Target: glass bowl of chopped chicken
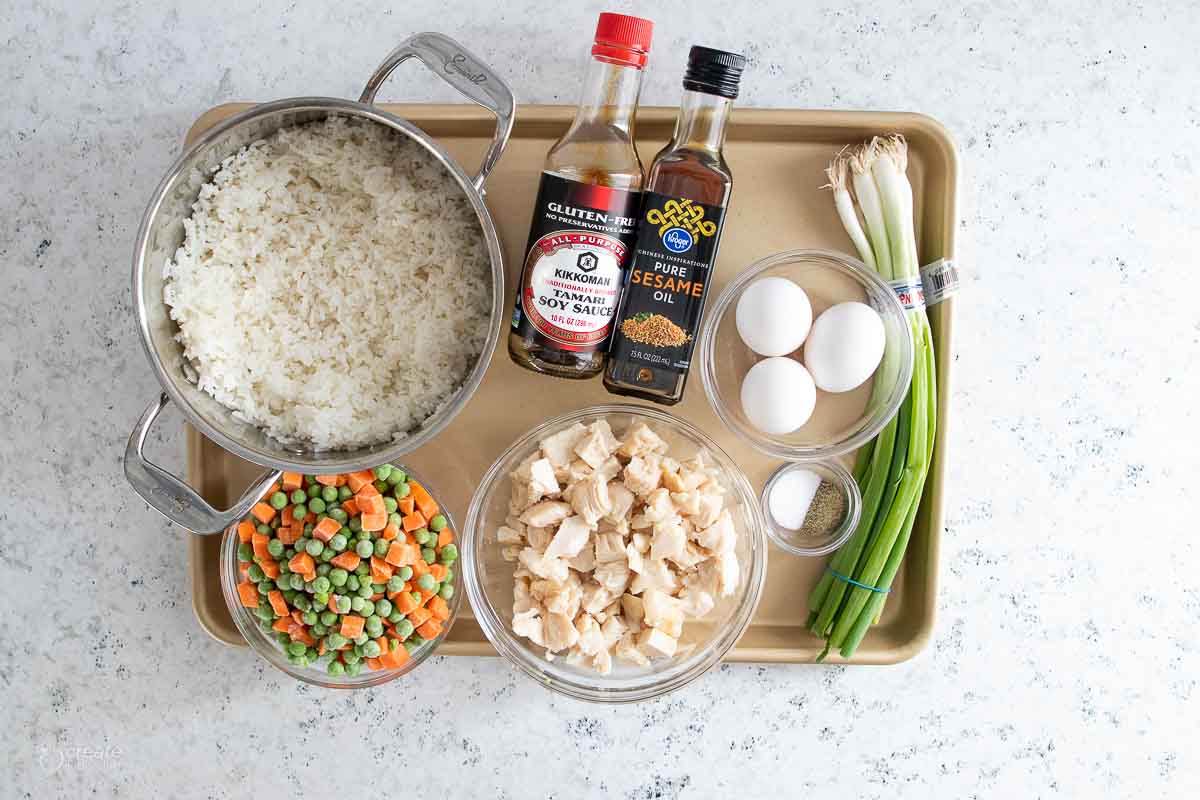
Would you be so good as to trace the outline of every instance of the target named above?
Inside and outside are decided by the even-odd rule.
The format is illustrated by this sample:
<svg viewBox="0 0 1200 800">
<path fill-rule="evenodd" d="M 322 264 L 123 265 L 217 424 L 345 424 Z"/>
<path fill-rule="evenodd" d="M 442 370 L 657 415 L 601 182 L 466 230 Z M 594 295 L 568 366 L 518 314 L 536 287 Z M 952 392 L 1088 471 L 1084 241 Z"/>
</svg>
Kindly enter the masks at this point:
<svg viewBox="0 0 1200 800">
<path fill-rule="evenodd" d="M 498 651 L 528 675 L 552 689 L 579 699 L 602 702 L 630 702 L 658 696 L 687 684 L 716 664 L 734 645 L 750 621 L 762 593 L 767 559 L 765 523 L 758 500 L 745 474 L 708 436 L 684 420 L 662 411 L 634 405 L 600 405 L 556 417 L 525 434 L 492 465 L 472 499 L 462 542 L 465 584 L 480 627 Z"/>
</svg>

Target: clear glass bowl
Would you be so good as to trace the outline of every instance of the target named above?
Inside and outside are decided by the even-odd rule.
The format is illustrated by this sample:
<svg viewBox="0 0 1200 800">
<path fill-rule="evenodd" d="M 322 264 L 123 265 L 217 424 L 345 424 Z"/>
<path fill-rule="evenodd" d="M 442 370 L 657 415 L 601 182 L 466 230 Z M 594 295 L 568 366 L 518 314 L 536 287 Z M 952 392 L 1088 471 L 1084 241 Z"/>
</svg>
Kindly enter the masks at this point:
<svg viewBox="0 0 1200 800">
<path fill-rule="evenodd" d="M 848 539 L 857 526 L 861 516 L 862 506 L 861 492 L 852 475 L 837 461 L 795 462 L 782 466 L 768 479 L 761 494 L 761 501 L 768 536 L 775 545 L 791 554 L 801 556 L 821 556 L 835 551 Z M 804 535 L 798 530 L 792 530 L 779 525 L 770 511 L 769 499 L 771 492 L 783 476 L 795 470 L 808 470 L 817 474 L 823 480 L 828 481 L 838 488 L 846 499 L 846 514 L 840 524 L 826 533 L 818 535 Z"/>
<path fill-rule="evenodd" d="M 724 289 L 704 319 L 699 349 L 702 382 L 711 407 L 728 427 L 760 451 L 777 458 L 792 461 L 829 460 L 852 451 L 871 440 L 895 416 L 908 391 L 913 369 L 913 339 L 906 313 L 887 282 L 859 261 L 843 254 L 818 250 L 791 250 L 764 258 L 748 267 Z M 774 276 L 790 279 L 807 292 L 814 318 L 835 303 L 856 300 L 868 304 L 880 314 L 885 330 L 885 352 L 876 374 L 851 392 L 831 394 L 818 389 L 815 408 L 809 422 L 794 432 L 782 435 L 766 434 L 755 427 L 743 413 L 740 397 L 741 382 L 748 370 L 762 358 L 744 344 L 735 326 L 736 303 L 745 289 L 757 279 Z"/>
<path fill-rule="evenodd" d="M 458 615 L 462 600 L 462 556 L 453 566 L 455 576 L 452 584 L 456 590 L 447 604 L 451 613 L 439 637 L 428 641 L 410 655 L 410 659 L 396 669 L 364 670 L 357 676 L 331 676 L 323 665 L 300 668 L 290 663 L 278 642 L 260 626 L 258 618 L 248 609 L 241 604 L 235 587 L 239 581 L 237 551 L 239 543 L 235 523 L 224 531 L 220 555 L 220 576 L 222 591 L 230 614 L 239 631 L 252 650 L 276 668 L 303 682 L 328 688 L 354 689 L 379 685 L 413 671 L 427 659 L 447 637 Z M 437 494 L 426 480 L 401 464 L 395 464 L 412 478 L 422 484 L 438 502 L 451 530 L 457 532 L 456 541 L 462 537 L 450 511 L 440 501 Z"/>
<path fill-rule="evenodd" d="M 656 697 L 685 685 L 711 668 L 730 650 L 747 627 L 758 603 L 766 574 L 767 544 L 759 501 L 744 473 L 711 439 L 691 424 L 665 412 L 642 406 L 616 404 L 590 407 L 554 418 L 521 437 L 491 466 L 471 500 L 461 545 L 466 587 L 473 611 L 482 629 L 497 651 L 533 679 L 552 689 L 578 699 L 601 702 L 630 702 Z M 614 658 L 612 672 L 608 675 L 569 665 L 561 658 L 548 662 L 544 649 L 511 632 L 514 564 L 504 560 L 495 534 L 506 518 L 510 494 L 509 474 L 537 448 L 540 439 L 578 422 L 586 425 L 605 418 L 618 437 L 634 422 L 643 422 L 669 443 L 671 456 L 683 460 L 705 448 L 718 468 L 738 535 L 736 551 L 740 569 L 739 589 L 730 597 L 717 598 L 717 605 L 705 618 L 685 620 L 679 643 L 684 652 L 669 659 L 657 659 L 644 668 Z"/>
</svg>

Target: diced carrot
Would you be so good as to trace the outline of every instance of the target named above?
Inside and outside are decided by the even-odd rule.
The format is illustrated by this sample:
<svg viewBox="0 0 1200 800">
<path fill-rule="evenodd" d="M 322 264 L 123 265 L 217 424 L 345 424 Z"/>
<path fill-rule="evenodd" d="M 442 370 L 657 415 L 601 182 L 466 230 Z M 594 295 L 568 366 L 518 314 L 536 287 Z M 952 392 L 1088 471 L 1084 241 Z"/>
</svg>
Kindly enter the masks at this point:
<svg viewBox="0 0 1200 800">
<path fill-rule="evenodd" d="M 268 558 L 261 561 L 259 565 L 263 572 L 268 578 L 277 579 L 280 575 L 280 569 L 277 562 L 272 558 Z"/>
<path fill-rule="evenodd" d="M 439 513 L 439 506 L 421 484 L 414 481 L 410 481 L 411 495 L 414 499 L 417 507 L 427 518 L 431 518 Z"/>
<path fill-rule="evenodd" d="M 314 529 L 313 534 L 315 538 L 323 542 L 328 542 L 341 528 L 340 523 L 331 517 L 325 517 L 318 522 Z"/>
<path fill-rule="evenodd" d="M 290 526 L 294 523 L 293 510 L 294 506 L 287 504 L 281 513 L 280 518 L 280 524 L 284 526 Z"/>
<path fill-rule="evenodd" d="M 412 514 L 415 509 L 415 502 L 411 495 L 406 496 L 398 501 L 398 509 L 402 515 Z"/>
<path fill-rule="evenodd" d="M 419 608 L 417 600 L 411 596 L 411 592 L 400 592 L 394 599 L 396 609 L 403 614 L 408 614 Z"/>
<path fill-rule="evenodd" d="M 271 628 L 277 632 L 288 633 L 291 626 L 296 623 L 288 617 L 277 618 Z"/>
<path fill-rule="evenodd" d="M 444 564 L 436 563 L 430 565 L 430 572 L 433 576 L 436 582 L 441 583 L 446 580 L 448 569 Z"/>
<path fill-rule="evenodd" d="M 287 604 L 281 591 L 277 590 L 271 590 L 268 595 L 268 599 L 277 617 L 282 617 L 287 616 L 288 612 Z"/>
<path fill-rule="evenodd" d="M 249 570 L 252 562 L 239 562 L 238 569 L 240 578 L 244 581 L 248 580 Z"/>
<path fill-rule="evenodd" d="M 367 483 L 362 485 L 359 489 L 354 492 L 356 497 L 360 499 L 360 503 L 363 498 L 374 497 L 381 497 L 380 493 L 373 483 Z"/>
<path fill-rule="evenodd" d="M 341 503 L 342 509 L 348 516 L 352 517 L 358 515 L 360 512 L 358 505 L 354 497 L 351 497 Z"/>
<path fill-rule="evenodd" d="M 375 479 L 373 473 L 367 470 L 347 474 L 348 485 L 352 492 L 357 493 L 364 485 L 373 483 Z"/>
<path fill-rule="evenodd" d="M 338 610 L 336 598 L 331 592 L 327 606 L 329 610 L 338 613 Z"/>
<path fill-rule="evenodd" d="M 444 527 L 438 534 L 436 548 L 440 550 L 444 546 L 453 542 L 454 540 L 454 536 L 452 530 L 448 527 Z"/>
<path fill-rule="evenodd" d="M 385 637 L 381 635 L 374 640 L 380 647 L 381 654 L 388 652 L 388 644 Z"/>
<path fill-rule="evenodd" d="M 377 492 L 372 495 L 365 495 L 361 492 L 357 497 L 357 505 L 363 514 L 372 513 L 386 513 L 386 507 L 382 496 Z"/>
<path fill-rule="evenodd" d="M 302 642 L 308 646 L 314 646 L 317 642 L 311 635 L 305 625 L 301 624 L 292 624 L 289 629 L 289 634 L 292 640 Z"/>
<path fill-rule="evenodd" d="M 254 505 L 251 509 L 251 514 L 262 523 L 266 524 L 275 516 L 276 510 L 267 503 L 259 502 Z"/>
<path fill-rule="evenodd" d="M 237 527 L 237 532 L 240 542 L 245 543 L 251 541 L 252 537 L 256 530 L 255 526 L 247 520 L 242 520 Z"/>
<path fill-rule="evenodd" d="M 373 602 L 377 601 L 385 596 L 385 592 L 375 592 L 369 599 Z"/>
<path fill-rule="evenodd" d="M 319 656 L 323 656 L 326 652 L 325 638 L 322 638 L 319 643 L 317 647 L 318 653 Z"/>
<path fill-rule="evenodd" d="M 368 531 L 381 531 L 386 527 L 388 520 L 387 513 L 382 512 L 362 513 L 361 518 L 362 529 Z"/>
<path fill-rule="evenodd" d="M 420 597 L 419 605 L 426 606 L 433 597 L 437 596 L 436 593 L 431 590 L 418 589 Z"/>
<path fill-rule="evenodd" d="M 260 559 L 264 559 L 270 556 L 267 546 L 270 540 L 269 536 L 255 532 L 252 536 L 251 542 L 254 556 Z"/>
<path fill-rule="evenodd" d="M 318 483 L 325 486 L 337 486 L 337 481 L 340 476 L 336 474 L 326 474 L 324 475 L 316 475 L 315 478 Z"/>
<path fill-rule="evenodd" d="M 352 572 L 356 570 L 361 560 L 357 553 L 348 550 L 331 559 L 330 563 L 335 566 L 346 570 Z"/>
<path fill-rule="evenodd" d="M 309 524 L 314 524 L 317 520 L 316 513 L 309 511 L 305 516 L 303 522 Z"/>
<path fill-rule="evenodd" d="M 302 612 L 298 609 L 292 609 L 290 612 L 290 616 L 294 624 L 298 624 L 302 625 L 303 621 Z"/>
<path fill-rule="evenodd" d="M 340 630 L 340 634 L 349 639 L 354 639 L 361 635 L 363 631 L 365 623 L 365 618 L 353 614 L 347 615 L 343 618 Z"/>
<path fill-rule="evenodd" d="M 430 567 L 423 559 L 417 558 L 411 564 L 415 576 L 418 577 L 423 574 L 430 572 Z"/>
<path fill-rule="evenodd" d="M 391 522 L 389 522 L 385 527 L 382 534 L 382 538 L 386 541 L 393 541 L 401 534 L 398 526 Z"/>
<path fill-rule="evenodd" d="M 303 574 L 307 574 L 315 571 L 315 565 L 312 557 L 305 551 L 294 556 L 289 562 L 289 569 L 293 572 Z"/>
<path fill-rule="evenodd" d="M 431 619 L 416 628 L 417 633 L 426 639 L 433 639 L 441 632 L 442 628 L 440 622 Z"/>
<path fill-rule="evenodd" d="M 281 486 L 279 482 L 275 481 L 268 487 L 264 495 L 265 496 L 269 496 L 275 492 L 280 490 Z"/>
<path fill-rule="evenodd" d="M 432 612 L 423 607 L 418 607 L 408 612 L 402 612 L 407 614 L 407 618 L 415 627 L 419 627 L 427 621 L 432 618 Z"/>
<path fill-rule="evenodd" d="M 383 669 L 395 669 L 402 665 L 407 659 L 402 659 L 398 656 L 398 652 L 403 652 L 407 657 L 407 651 L 402 645 L 395 650 L 387 650 L 377 659 Z"/>
<path fill-rule="evenodd" d="M 378 658 L 366 658 L 365 661 L 369 669 L 374 670 L 378 670 L 382 667 Z"/>
<path fill-rule="evenodd" d="M 302 475 L 298 473 L 288 472 L 283 472 L 281 477 L 283 489 L 290 491 L 301 488 L 302 482 Z"/>
<path fill-rule="evenodd" d="M 443 621 L 449 619 L 449 607 L 445 600 L 440 596 L 436 596 L 430 600 L 426 606 L 431 612 L 435 619 Z"/>
<path fill-rule="evenodd" d="M 237 585 L 237 589 L 242 606 L 249 608 L 257 608 L 259 604 L 259 594 L 255 585 L 249 582 L 242 582 Z"/>
<path fill-rule="evenodd" d="M 404 544 L 397 542 L 392 542 L 384 558 L 385 561 L 394 566 L 399 567 L 405 565 L 404 557 L 407 549 Z"/>
<path fill-rule="evenodd" d="M 403 530 L 407 533 L 425 527 L 427 521 L 420 511 L 415 511 L 412 513 L 402 517 Z"/>
<path fill-rule="evenodd" d="M 348 475 L 344 474 L 338 474 L 336 477 L 336 481 L 335 486 L 339 488 L 348 484 Z"/>
<path fill-rule="evenodd" d="M 392 576 L 393 568 L 391 564 L 376 556 L 372 556 L 370 560 L 370 565 L 373 583 L 384 583 Z M 383 576 L 384 580 L 375 580 L 374 576 L 377 573 Z"/>
<path fill-rule="evenodd" d="M 299 537 L 294 527 L 290 526 L 282 526 L 275 532 L 280 541 L 285 545 L 289 545 L 294 544 Z"/>
</svg>

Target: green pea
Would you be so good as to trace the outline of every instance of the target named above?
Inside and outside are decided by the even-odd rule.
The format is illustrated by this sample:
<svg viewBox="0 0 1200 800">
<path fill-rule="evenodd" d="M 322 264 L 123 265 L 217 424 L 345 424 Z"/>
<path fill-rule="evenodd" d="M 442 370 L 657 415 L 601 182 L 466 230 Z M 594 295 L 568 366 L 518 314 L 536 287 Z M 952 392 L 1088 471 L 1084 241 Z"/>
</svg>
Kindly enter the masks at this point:
<svg viewBox="0 0 1200 800">
<path fill-rule="evenodd" d="M 351 531 L 357 533 L 362 530 L 362 524 L 361 517 L 356 516 L 350 519 L 347 526 Z"/>
<path fill-rule="evenodd" d="M 431 573 L 424 573 L 417 578 L 416 583 L 417 587 L 425 591 L 432 591 L 436 582 L 436 580 Z"/>
<path fill-rule="evenodd" d="M 444 515 L 438 514 L 433 517 L 429 522 L 429 528 L 435 532 L 439 532 L 446 527 L 447 521 Z"/>
<path fill-rule="evenodd" d="M 446 571 L 446 575 L 445 582 L 449 583 L 453 581 L 454 577 L 454 569 L 447 567 Z"/>
<path fill-rule="evenodd" d="M 304 535 L 311 537 L 315 526 L 311 523 L 305 523 L 304 528 Z"/>
<path fill-rule="evenodd" d="M 422 558 L 428 564 L 434 563 L 437 558 L 437 552 L 431 547 L 426 547 L 422 549 Z"/>
<path fill-rule="evenodd" d="M 363 646 L 364 654 L 369 658 L 374 658 L 380 655 L 381 649 L 378 643 L 373 640 L 368 640 Z"/>
<path fill-rule="evenodd" d="M 346 663 L 348 665 L 356 664 L 360 660 L 361 654 L 353 649 L 342 651 L 342 658 Z M 342 640 L 342 645 L 346 644 L 346 640 Z"/>
<path fill-rule="evenodd" d="M 327 650 L 335 650 L 345 644 L 346 640 L 338 631 L 334 630 L 327 635 L 325 642 Z"/>
<path fill-rule="evenodd" d="M 312 611 L 309 611 L 302 614 L 301 618 L 305 625 L 310 625 L 316 624 L 319 620 L 318 614 Z"/>
<path fill-rule="evenodd" d="M 361 540 L 356 546 L 356 553 L 362 558 L 370 558 L 375 552 L 375 547 L 369 540 Z"/>
<path fill-rule="evenodd" d="M 411 488 L 408 483 L 401 482 L 395 485 L 393 492 L 397 500 L 407 497 L 411 492 Z"/>
<path fill-rule="evenodd" d="M 396 513 L 398 506 L 397 501 L 392 497 L 385 497 L 384 499 L 385 509 L 388 514 Z"/>
<path fill-rule="evenodd" d="M 358 596 L 354 596 L 351 601 L 351 609 L 356 613 L 360 613 L 363 608 L 364 599 Z"/>
<path fill-rule="evenodd" d="M 352 608 L 352 603 L 351 598 L 345 595 L 338 595 L 336 600 L 338 613 L 341 614 L 347 614 L 351 612 Z"/>
<path fill-rule="evenodd" d="M 291 574 L 286 575 L 282 575 L 275 581 L 277 589 L 281 591 L 287 591 L 291 589 Z"/>
<path fill-rule="evenodd" d="M 292 589 L 298 591 L 304 588 L 304 578 L 298 574 L 293 573 L 289 578 L 290 584 Z"/>
<path fill-rule="evenodd" d="M 450 564 L 457 560 L 458 556 L 458 551 L 456 545 L 449 543 L 442 548 L 440 555 L 440 560 L 446 564 Z"/>
<path fill-rule="evenodd" d="M 288 589 L 283 592 L 284 600 L 289 604 L 293 604 L 296 596 L 297 596 L 297 591 L 292 589 Z"/>
<path fill-rule="evenodd" d="M 307 507 L 302 504 L 298 504 L 293 506 L 293 514 L 294 518 L 298 520 L 304 518 L 307 513 Z"/>
<path fill-rule="evenodd" d="M 302 642 L 292 642 L 287 645 L 287 650 L 290 654 L 299 656 L 305 654 L 307 650 L 307 646 Z"/>
<path fill-rule="evenodd" d="M 338 567 L 336 567 L 330 570 L 328 577 L 332 585 L 336 587 L 341 587 L 346 585 L 349 575 L 345 569 Z"/>
<path fill-rule="evenodd" d="M 336 521 L 343 525 L 347 524 L 348 517 L 347 513 L 341 508 L 332 508 L 328 510 L 328 515 Z"/>
<path fill-rule="evenodd" d="M 316 566 L 316 574 L 320 577 L 328 576 L 328 575 L 331 570 L 331 566 L 327 563 L 323 563 Z"/>
<path fill-rule="evenodd" d="M 319 653 L 315 647 L 309 646 L 306 650 L 306 656 L 309 662 L 313 662 L 319 657 Z"/>
<path fill-rule="evenodd" d="M 263 535 L 270 535 L 272 530 L 270 526 L 271 525 L 259 523 L 256 527 L 257 532 Z"/>
<path fill-rule="evenodd" d="M 346 667 L 346 675 L 350 677 L 355 677 L 362 673 L 362 665 L 356 661 L 355 663 L 348 663 Z"/>
<path fill-rule="evenodd" d="M 439 594 L 444 600 L 450 600 L 454 594 L 454 587 L 447 582 L 442 585 Z"/>
<path fill-rule="evenodd" d="M 332 676 L 340 676 L 346 673 L 345 667 L 343 663 L 336 659 L 334 659 L 329 662 L 327 669 L 328 674 Z"/>
<path fill-rule="evenodd" d="M 274 621 L 274 612 L 269 604 L 260 603 L 260 605 L 255 610 L 256 615 L 262 620 L 267 621 Z"/>
<path fill-rule="evenodd" d="M 365 579 L 369 572 L 369 562 L 364 559 L 354 571 L 359 578 L 361 584 L 365 582 Z"/>
<path fill-rule="evenodd" d="M 327 627 L 318 620 L 318 622 L 312 625 L 309 632 L 315 637 L 324 637 L 328 631 Z"/>
<path fill-rule="evenodd" d="M 393 470 L 392 466 L 389 464 L 384 464 L 374 468 L 372 471 L 375 478 L 379 480 L 387 480 Z"/>
<path fill-rule="evenodd" d="M 304 595 L 301 595 L 296 597 L 294 604 L 296 608 L 303 612 L 309 611 L 311 608 L 311 602 L 308 597 Z"/>
<path fill-rule="evenodd" d="M 360 586 L 357 592 L 357 595 L 365 599 L 371 597 L 374 593 L 372 585 L 368 582 L 364 582 L 360 581 Z"/>
<path fill-rule="evenodd" d="M 366 643 L 370 639 L 365 632 L 354 638 L 354 643 L 360 647 Z"/>
<path fill-rule="evenodd" d="M 282 556 L 284 549 L 283 543 L 278 538 L 273 538 L 268 543 L 267 548 L 270 555 L 277 559 Z"/>
<path fill-rule="evenodd" d="M 313 587 L 316 592 L 327 593 L 330 589 L 332 584 L 328 577 L 324 576 L 318 576 L 313 582 Z"/>
<path fill-rule="evenodd" d="M 255 586 L 259 594 L 265 597 L 269 594 L 269 592 L 277 588 L 275 581 L 268 579 L 262 581 Z"/>
<path fill-rule="evenodd" d="M 359 587 L 359 582 L 357 574 L 349 574 L 344 584 L 346 589 L 350 591 L 356 591 Z"/>
<path fill-rule="evenodd" d="M 405 640 L 403 644 L 407 651 L 411 654 L 417 650 L 423 642 L 416 641 L 418 637 L 413 636 Z"/>
<path fill-rule="evenodd" d="M 403 583 L 411 579 L 413 575 L 413 570 L 411 566 L 403 566 L 394 574 L 400 578 Z"/>
<path fill-rule="evenodd" d="M 340 533 L 336 533 L 331 538 L 329 542 L 329 546 L 334 552 L 339 553 L 343 552 L 346 548 L 348 543 L 346 536 Z"/>
<path fill-rule="evenodd" d="M 390 473 L 387 477 L 387 483 L 393 486 L 404 481 L 406 477 L 403 471 L 393 466 Z"/>
<path fill-rule="evenodd" d="M 263 580 L 265 576 L 261 567 L 257 564 L 253 564 L 249 567 L 247 575 L 249 580 L 256 583 Z"/>
<path fill-rule="evenodd" d="M 400 638 L 404 639 L 412 635 L 414 628 L 413 623 L 407 619 L 401 619 L 395 623 L 396 631 Z"/>
<path fill-rule="evenodd" d="M 315 592 L 313 595 L 313 602 L 319 607 L 328 607 L 329 595 L 330 594 L 322 592 Z"/>
<path fill-rule="evenodd" d="M 382 635 L 383 629 L 382 623 L 379 617 L 374 616 L 369 618 L 365 624 L 365 629 L 371 638 L 377 638 Z"/>
<path fill-rule="evenodd" d="M 285 549 L 283 558 L 285 559 L 285 563 L 290 560 L 296 555 L 296 551 L 294 547 L 289 547 Z"/>
<path fill-rule="evenodd" d="M 370 617 L 376 614 L 376 607 L 374 602 L 368 599 L 364 598 L 360 613 L 365 617 Z"/>
<path fill-rule="evenodd" d="M 268 501 L 273 508 L 277 510 L 282 510 L 288 503 L 288 498 L 286 494 L 280 490 L 271 495 Z"/>
<path fill-rule="evenodd" d="M 321 555 L 325 548 L 323 543 L 318 539 L 310 539 L 306 545 L 306 552 L 310 555 L 315 557 Z"/>
<path fill-rule="evenodd" d="M 307 493 L 302 489 L 295 489 L 292 493 L 290 498 L 293 504 L 303 504 L 307 499 Z"/>
<path fill-rule="evenodd" d="M 274 632 L 274 637 L 277 642 L 285 647 L 290 644 L 291 640 L 289 634 L 281 632 Z"/>
<path fill-rule="evenodd" d="M 393 609 L 387 618 L 391 623 L 395 624 L 401 622 L 404 618 L 405 615 L 397 609 L 393 608 Z"/>
<path fill-rule="evenodd" d="M 370 541 L 372 537 L 371 533 L 365 530 L 360 529 L 355 535 L 356 541 Z"/>
<path fill-rule="evenodd" d="M 320 496 L 322 487 L 320 484 L 314 483 L 307 487 L 307 498 L 311 500 L 312 499 Z"/>
<path fill-rule="evenodd" d="M 388 617 L 393 609 L 393 606 L 391 602 L 385 598 L 382 598 L 374 602 L 376 615 L 377 614 L 382 617 Z"/>
<path fill-rule="evenodd" d="M 373 482 L 375 489 L 381 493 L 387 491 L 389 487 L 386 481 L 378 480 Z"/>
<path fill-rule="evenodd" d="M 371 587 L 374 593 L 383 593 L 387 591 L 386 583 L 372 583 Z"/>
<path fill-rule="evenodd" d="M 297 553 L 304 552 L 308 542 L 308 539 L 302 536 L 296 540 L 293 544 L 294 549 Z"/>
<path fill-rule="evenodd" d="M 251 544 L 247 542 L 244 542 L 239 544 L 237 552 L 238 560 L 242 562 L 251 562 L 253 559 L 253 549 Z"/>
<path fill-rule="evenodd" d="M 402 523 L 403 525 L 402 517 L 399 513 L 393 512 L 389 514 L 388 519 L 389 524 L 395 525 L 398 529 L 402 529 Z"/>
<path fill-rule="evenodd" d="M 321 611 L 320 618 L 321 625 L 332 626 L 337 622 L 337 614 L 329 610 Z"/>
<path fill-rule="evenodd" d="M 344 501 L 350 498 L 353 494 L 353 493 L 348 486 L 342 485 L 344 486 L 338 487 L 338 501 Z"/>
<path fill-rule="evenodd" d="M 381 538 L 374 541 L 374 555 L 381 558 L 387 554 L 391 543 L 387 540 Z"/>
<path fill-rule="evenodd" d="M 421 595 L 419 591 L 413 591 L 409 593 L 417 603 L 421 603 Z"/>
<path fill-rule="evenodd" d="M 418 544 L 422 546 L 428 544 L 431 540 L 431 535 L 429 531 L 423 527 L 413 532 L 413 537 Z"/>
<path fill-rule="evenodd" d="M 308 506 L 309 510 L 318 515 L 324 513 L 326 509 L 325 501 L 320 497 L 315 497 L 309 500 Z"/>
</svg>

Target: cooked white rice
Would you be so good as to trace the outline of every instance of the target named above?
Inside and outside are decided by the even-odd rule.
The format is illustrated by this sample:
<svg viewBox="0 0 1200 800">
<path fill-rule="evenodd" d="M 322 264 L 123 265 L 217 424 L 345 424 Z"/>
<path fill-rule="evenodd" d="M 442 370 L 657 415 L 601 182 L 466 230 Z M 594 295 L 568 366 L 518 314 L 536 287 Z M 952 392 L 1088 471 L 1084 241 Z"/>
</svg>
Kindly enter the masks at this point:
<svg viewBox="0 0 1200 800">
<path fill-rule="evenodd" d="M 281 440 L 322 449 L 354 448 L 402 437 L 450 399 L 473 367 L 487 339 L 492 292 L 488 252 L 476 215 L 449 173 L 417 144 L 376 124 L 340 116 L 283 130 L 229 157 L 202 190 L 185 225 L 186 240 L 164 269 L 164 297 L 179 328 L 178 338 L 199 375 L 198 385 L 240 417 Z"/>
</svg>

